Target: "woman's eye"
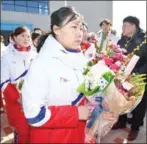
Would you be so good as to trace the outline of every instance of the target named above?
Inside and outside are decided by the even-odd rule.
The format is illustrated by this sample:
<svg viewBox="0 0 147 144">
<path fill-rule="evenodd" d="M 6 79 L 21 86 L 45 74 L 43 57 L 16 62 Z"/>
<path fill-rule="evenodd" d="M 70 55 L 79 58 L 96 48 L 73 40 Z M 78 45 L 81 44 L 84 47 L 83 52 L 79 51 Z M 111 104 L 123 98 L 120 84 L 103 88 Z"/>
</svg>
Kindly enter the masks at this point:
<svg viewBox="0 0 147 144">
<path fill-rule="evenodd" d="M 78 27 L 76 26 L 71 26 L 76 29 Z"/>
</svg>

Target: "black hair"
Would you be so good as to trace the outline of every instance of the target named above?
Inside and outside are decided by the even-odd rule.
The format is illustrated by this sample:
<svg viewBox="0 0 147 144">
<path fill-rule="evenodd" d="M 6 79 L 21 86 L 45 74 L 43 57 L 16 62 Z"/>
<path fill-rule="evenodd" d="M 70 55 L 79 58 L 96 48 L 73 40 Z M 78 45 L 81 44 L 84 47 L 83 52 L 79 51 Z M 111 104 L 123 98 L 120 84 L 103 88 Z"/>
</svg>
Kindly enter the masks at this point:
<svg viewBox="0 0 147 144">
<path fill-rule="evenodd" d="M 39 41 L 38 47 L 37 48 L 38 52 L 39 52 L 44 43 L 46 39 L 49 35 L 50 34 L 54 35 L 53 36 L 53 37 L 57 37 L 56 36 L 54 32 L 53 27 L 55 25 L 59 27 L 65 26 L 67 24 L 77 18 L 77 16 L 81 16 L 80 15 L 78 12 L 77 13 L 73 7 L 69 7 L 70 6 L 66 7 L 62 7 L 55 11 L 51 14 L 51 28 L 50 26 L 51 32 L 45 34 L 41 36 L 40 40 Z M 70 16 L 69 20 L 65 23 L 64 23 L 67 17 L 68 17 Z"/>
<path fill-rule="evenodd" d="M 86 22 L 81 23 L 83 24 L 83 28 L 84 26 L 88 32 L 88 26 Z"/>
<path fill-rule="evenodd" d="M 99 26 L 102 27 L 103 23 L 107 24 L 108 25 L 112 26 L 112 24 L 110 20 L 108 19 L 104 19 L 104 20 L 100 22 Z"/>
<path fill-rule="evenodd" d="M 0 42 L 4 43 L 5 41 L 4 36 L 2 35 L 0 35 Z"/>
<path fill-rule="evenodd" d="M 67 24 L 75 19 L 76 19 L 77 16 L 79 16 L 79 12 L 78 14 L 73 7 L 62 7 L 56 11 L 52 13 L 51 18 L 51 32 L 54 37 L 55 37 L 55 34 L 53 30 L 53 26 L 55 25 L 59 27 L 61 27 Z M 71 16 L 69 20 L 65 23 L 64 22 L 67 17 L 68 17 Z"/>
<path fill-rule="evenodd" d="M 39 41 L 37 47 L 37 51 L 39 54 L 41 47 L 42 49 L 42 47 L 44 43 L 47 38 L 51 33 L 47 33 L 42 35 L 41 35 L 39 39 Z"/>
<path fill-rule="evenodd" d="M 10 37 L 13 41 L 14 39 L 14 32 L 13 32 L 9 34 L 8 39 L 8 43 L 10 43 Z"/>
<path fill-rule="evenodd" d="M 135 28 L 140 28 L 140 22 L 138 18 L 134 16 L 127 16 L 127 17 L 123 19 L 123 23 L 127 22 L 135 25 L 137 27 Z"/>
<path fill-rule="evenodd" d="M 33 32 L 34 31 L 38 30 L 43 31 L 39 28 L 34 28 Z"/>
<path fill-rule="evenodd" d="M 41 35 L 38 33 L 33 32 L 31 36 L 32 40 L 33 41 Z"/>
</svg>

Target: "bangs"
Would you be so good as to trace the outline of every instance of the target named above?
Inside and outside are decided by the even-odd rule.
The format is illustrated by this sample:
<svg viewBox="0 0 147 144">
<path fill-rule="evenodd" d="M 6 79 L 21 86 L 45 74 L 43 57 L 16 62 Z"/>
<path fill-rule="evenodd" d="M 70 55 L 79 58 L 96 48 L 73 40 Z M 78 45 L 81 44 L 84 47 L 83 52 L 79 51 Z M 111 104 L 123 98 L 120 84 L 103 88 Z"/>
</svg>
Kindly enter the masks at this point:
<svg viewBox="0 0 147 144">
<path fill-rule="evenodd" d="M 77 19 L 78 19 L 82 22 L 83 21 L 83 17 L 79 14 L 77 13 L 73 13 L 71 16 L 67 17 L 67 22 L 65 19 L 66 22 L 62 25 L 64 26 L 68 24 L 68 23 L 73 21 Z"/>
</svg>

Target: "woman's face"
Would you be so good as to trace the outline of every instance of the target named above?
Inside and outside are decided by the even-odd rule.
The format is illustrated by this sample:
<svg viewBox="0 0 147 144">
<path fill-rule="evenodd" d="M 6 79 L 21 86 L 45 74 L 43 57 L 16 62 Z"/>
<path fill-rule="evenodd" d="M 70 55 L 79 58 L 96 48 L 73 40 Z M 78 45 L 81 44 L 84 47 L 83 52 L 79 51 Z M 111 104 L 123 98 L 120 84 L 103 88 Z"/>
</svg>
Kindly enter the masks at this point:
<svg viewBox="0 0 147 144">
<path fill-rule="evenodd" d="M 76 19 L 70 22 L 64 26 L 53 31 L 56 33 L 56 37 L 57 39 L 65 48 L 76 49 L 80 48 L 80 45 L 82 41 L 83 35 L 83 28 L 82 21 L 80 17 L 77 17 Z M 65 21 L 66 24 L 66 20 L 67 22 L 69 18 L 68 17 Z"/>
<path fill-rule="evenodd" d="M 30 31 L 26 31 L 17 36 L 14 36 L 15 42 L 21 47 L 25 48 L 29 46 L 30 46 L 31 42 L 32 42 L 31 37 Z"/>
<path fill-rule="evenodd" d="M 33 42 L 34 46 L 37 47 L 39 42 L 39 38 L 41 37 L 37 37 Z"/>
</svg>

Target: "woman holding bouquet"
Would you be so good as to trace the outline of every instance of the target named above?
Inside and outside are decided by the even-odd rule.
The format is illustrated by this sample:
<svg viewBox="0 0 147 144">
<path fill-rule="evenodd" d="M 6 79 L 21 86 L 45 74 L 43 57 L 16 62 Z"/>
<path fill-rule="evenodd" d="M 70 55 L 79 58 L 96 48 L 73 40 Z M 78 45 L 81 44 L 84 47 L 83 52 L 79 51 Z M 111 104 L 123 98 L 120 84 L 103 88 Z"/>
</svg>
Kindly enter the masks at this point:
<svg viewBox="0 0 147 144">
<path fill-rule="evenodd" d="M 6 104 L 5 106 L 9 124 L 14 128 L 17 134 L 17 142 L 20 143 L 28 143 L 29 141 L 29 127 L 22 110 L 22 106 L 19 100 L 21 99 L 19 91 L 17 88 L 17 86 L 20 81 L 25 75 L 31 62 L 35 58 L 37 53 L 33 50 L 32 51 L 31 42 L 31 34 L 29 29 L 25 27 L 19 27 L 15 29 L 14 33 L 14 37 L 15 43 L 8 46 L 9 51 L 4 55 L 3 56 L 1 60 L 1 85 L 0 83 L 1 90 L 2 94 L 3 92 L 5 102 Z"/>
<path fill-rule="evenodd" d="M 51 34 L 46 35 L 41 42 L 42 47 L 36 60 L 32 64 L 26 77 L 24 83 L 22 90 L 23 104 L 24 111 L 28 122 L 31 126 L 30 131 L 30 142 L 33 143 L 84 143 L 85 133 L 85 127 L 86 121 L 90 116 L 90 111 L 88 106 L 84 106 L 85 98 L 76 91 L 77 87 L 83 80 L 83 68 L 86 63 L 85 58 L 80 50 L 80 46 L 82 39 L 83 35 L 83 31 L 82 18 L 73 8 L 67 7 L 63 7 L 52 13 L 51 18 Z"/>
</svg>

